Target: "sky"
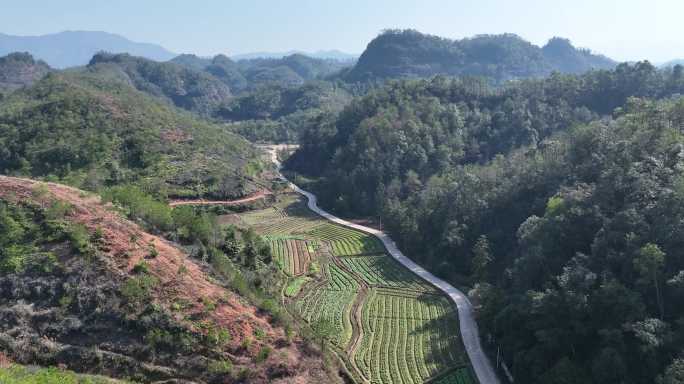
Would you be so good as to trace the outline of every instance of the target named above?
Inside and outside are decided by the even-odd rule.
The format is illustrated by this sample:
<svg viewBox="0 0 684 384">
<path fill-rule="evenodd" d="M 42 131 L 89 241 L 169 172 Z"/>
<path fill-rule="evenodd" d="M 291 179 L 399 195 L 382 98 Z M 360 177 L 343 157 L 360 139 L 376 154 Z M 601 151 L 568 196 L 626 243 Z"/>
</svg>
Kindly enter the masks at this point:
<svg viewBox="0 0 684 384">
<path fill-rule="evenodd" d="M 336 49 L 350 53 L 361 53 L 369 41 L 385 28 L 408 28 L 453 39 L 482 34 L 514 33 L 538 45 L 542 45 L 553 36 L 567 37 L 577 46 L 591 49 L 620 61 L 647 59 L 657 63 L 684 56 L 684 23 L 680 21 L 684 12 L 684 1 L 679 0 L 378 0 L 60 0 L 0 0 L 0 32 L 15 35 L 37 35 L 69 30 L 97 30 L 120 34 L 134 41 L 156 43 L 176 53 L 193 53 L 205 56 L 223 53 L 228 55 L 262 51 L 279 52 L 293 50 L 312 51 Z"/>
</svg>

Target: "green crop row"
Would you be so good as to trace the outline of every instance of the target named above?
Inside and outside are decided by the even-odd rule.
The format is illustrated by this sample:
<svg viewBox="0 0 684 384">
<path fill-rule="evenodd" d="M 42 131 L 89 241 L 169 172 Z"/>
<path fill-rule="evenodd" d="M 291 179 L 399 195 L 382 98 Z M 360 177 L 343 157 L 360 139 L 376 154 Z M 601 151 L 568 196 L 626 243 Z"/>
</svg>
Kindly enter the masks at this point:
<svg viewBox="0 0 684 384">
<path fill-rule="evenodd" d="M 392 288 L 401 288 L 410 289 L 418 291 L 434 291 L 433 287 L 418 277 L 392 259 L 388 256 L 384 255 L 380 256 L 354 257 L 341 258 L 342 262 L 351 270 L 363 278 L 365 282 L 371 286 L 380 286 Z"/>
<path fill-rule="evenodd" d="M 420 383 L 450 368 L 467 364 L 458 337 L 458 323 L 453 309 L 445 299 L 439 296 L 413 297 L 380 294 L 373 291 L 364 306 L 362 313 L 363 338 L 359 349 L 354 357 L 357 365 L 372 383 Z"/>
<path fill-rule="evenodd" d="M 331 343 L 342 348 L 346 346 L 351 338 L 352 330 L 350 314 L 352 304 L 356 296 L 357 292 L 353 290 L 332 290 L 327 287 L 319 289 L 312 289 L 305 294 L 301 299 L 295 302 L 295 309 L 301 317 L 311 325 L 315 327 L 319 323 L 324 321 L 330 324 L 334 327 L 334 331 L 329 335 Z"/>
</svg>

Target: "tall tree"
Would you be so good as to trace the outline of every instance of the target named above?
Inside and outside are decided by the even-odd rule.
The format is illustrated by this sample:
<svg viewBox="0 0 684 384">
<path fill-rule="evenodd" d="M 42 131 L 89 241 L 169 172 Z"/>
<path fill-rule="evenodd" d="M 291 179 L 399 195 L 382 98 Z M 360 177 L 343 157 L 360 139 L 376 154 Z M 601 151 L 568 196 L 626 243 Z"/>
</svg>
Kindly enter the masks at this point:
<svg viewBox="0 0 684 384">
<path fill-rule="evenodd" d="M 489 266 L 493 260 L 493 257 L 491 253 L 489 241 L 486 235 L 481 235 L 477 241 L 473 248 L 472 271 L 473 275 L 478 282 L 487 282 Z"/>
<path fill-rule="evenodd" d="M 652 243 L 648 243 L 639 250 L 637 257 L 634 260 L 634 265 L 644 280 L 651 280 L 655 288 L 657 304 L 660 312 L 660 319 L 663 320 L 664 316 L 664 305 L 659 281 L 661 278 L 663 267 L 664 267 L 666 254 L 660 249 L 658 245 Z"/>
</svg>

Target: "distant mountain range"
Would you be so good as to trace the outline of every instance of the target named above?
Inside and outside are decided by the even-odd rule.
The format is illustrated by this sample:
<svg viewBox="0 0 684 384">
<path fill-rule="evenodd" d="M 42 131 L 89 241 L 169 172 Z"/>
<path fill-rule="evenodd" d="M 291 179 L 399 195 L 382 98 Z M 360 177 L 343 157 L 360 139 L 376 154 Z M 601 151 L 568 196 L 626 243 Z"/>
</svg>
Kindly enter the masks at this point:
<svg viewBox="0 0 684 384">
<path fill-rule="evenodd" d="M 176 56 L 175 54 L 158 45 L 146 43 L 133 42 L 119 35 L 96 31 L 67 31 L 58 33 L 36 36 L 13 36 L 0 33 L 0 57 L 13 52 L 27 52 L 37 59 L 42 60 L 51 66 L 57 68 L 62 68 L 85 65 L 97 52 L 104 51 L 112 53 L 128 53 L 135 56 L 139 56 L 158 61 L 166 61 Z"/>
<path fill-rule="evenodd" d="M 596 54 L 588 50 L 575 48 L 566 38 L 553 38 L 543 47 L 536 46 L 514 34 L 490 35 L 481 35 L 460 40 L 453 40 L 425 34 L 412 30 L 388 30 L 371 41 L 355 65 L 344 77 L 349 81 L 363 81 L 407 77 L 427 77 L 439 74 L 454 76 L 484 76 L 500 81 L 546 76 L 555 71 L 566 73 L 579 73 L 594 69 L 609 69 L 615 67 L 616 62 L 602 55 Z"/>
<path fill-rule="evenodd" d="M 676 65 L 684 65 L 684 59 L 674 59 L 667 62 L 659 64 L 658 66 L 662 68 L 673 67 Z"/>
<path fill-rule="evenodd" d="M 358 59 L 359 55 L 346 53 L 338 50 L 321 50 L 314 52 L 307 52 L 295 50 L 285 52 L 256 52 L 234 55 L 230 56 L 234 60 L 257 59 L 263 58 L 278 59 L 296 54 L 297 54 L 319 59 L 328 59 L 340 61 L 353 61 Z"/>
</svg>

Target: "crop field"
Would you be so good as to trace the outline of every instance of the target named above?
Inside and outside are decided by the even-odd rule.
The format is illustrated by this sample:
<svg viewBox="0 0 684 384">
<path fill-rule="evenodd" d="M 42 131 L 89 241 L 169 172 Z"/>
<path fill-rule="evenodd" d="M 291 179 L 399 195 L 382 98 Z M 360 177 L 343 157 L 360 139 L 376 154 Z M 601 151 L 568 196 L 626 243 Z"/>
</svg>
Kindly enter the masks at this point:
<svg viewBox="0 0 684 384">
<path fill-rule="evenodd" d="M 454 330 L 458 329 L 457 319 L 449 302 L 441 296 L 433 295 L 412 295 L 390 294 L 373 291 L 368 300 L 368 304 L 364 306 L 362 319 L 363 335 L 361 346 L 354 357 L 359 368 L 372 383 L 420 383 L 444 371 L 445 367 L 466 366 L 467 360 L 457 334 Z"/>
<path fill-rule="evenodd" d="M 293 314 L 316 329 L 319 324 L 330 324 L 333 328 L 328 340 L 338 353 L 346 354 L 347 368 L 363 381 L 375 384 L 393 383 L 416 384 L 428 381 L 439 384 L 478 384 L 471 376 L 469 365 L 460 337 L 458 319 L 454 306 L 432 286 L 412 273 L 386 254 L 382 243 L 374 237 L 355 230 L 331 223 L 311 213 L 300 200 L 292 198 L 280 201 L 274 208 L 240 214 L 241 221 L 252 227 L 270 242 L 273 254 L 290 278 L 283 290 L 284 299 Z"/>
<path fill-rule="evenodd" d="M 379 240 L 374 237 L 352 229 L 329 223 L 324 224 L 316 227 L 308 233 L 310 236 L 330 242 L 333 255 L 338 256 L 346 256 L 366 254 L 379 253 L 383 253 L 383 247 Z"/>
<path fill-rule="evenodd" d="M 280 262 L 285 272 L 291 276 L 298 276 L 306 273 L 309 263 L 315 256 L 317 245 L 316 241 L 308 241 L 295 238 L 281 237 L 276 237 L 272 238 L 266 237 L 269 241 L 274 258 Z"/>
<path fill-rule="evenodd" d="M 357 294 L 358 287 L 352 281 L 348 286 L 327 284 L 321 287 L 314 287 L 301 294 L 294 303 L 294 307 L 301 317 L 314 327 L 323 319 L 333 325 L 334 331 L 330 341 L 338 347 L 343 348 L 348 344 L 352 334 L 352 327 L 350 315 L 352 304 Z M 344 286 L 348 289 L 339 289 Z"/>
<path fill-rule="evenodd" d="M 435 290 L 431 285 L 427 284 L 421 279 L 386 255 L 378 255 L 374 256 L 348 257 L 341 258 L 342 263 L 355 272 L 370 286 L 377 286 L 408 289 L 419 291 L 423 291 L 434 292 Z"/>
</svg>

